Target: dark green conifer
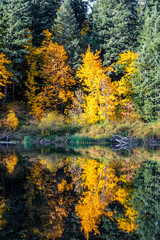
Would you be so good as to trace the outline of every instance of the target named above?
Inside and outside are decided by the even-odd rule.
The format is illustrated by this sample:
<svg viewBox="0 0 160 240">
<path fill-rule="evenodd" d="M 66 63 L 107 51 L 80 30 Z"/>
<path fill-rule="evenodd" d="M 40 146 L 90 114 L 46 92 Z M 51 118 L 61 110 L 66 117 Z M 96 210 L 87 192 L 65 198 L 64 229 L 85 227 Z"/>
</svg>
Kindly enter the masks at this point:
<svg viewBox="0 0 160 240">
<path fill-rule="evenodd" d="M 78 28 L 81 29 L 82 29 L 83 24 L 84 22 L 87 18 L 87 3 L 82 0 L 70 0 L 70 4 L 72 8 L 76 18 L 78 24 Z"/>
<path fill-rule="evenodd" d="M 93 28 L 94 48 L 102 49 L 103 61 L 104 65 L 108 65 L 112 63 L 117 60 L 119 54 L 127 50 L 132 50 L 135 48 L 138 31 L 137 30 L 137 0 L 112 0 L 114 1 L 106 0 L 100 0 L 94 5 L 93 12 Z"/>
<path fill-rule="evenodd" d="M 27 31 L 27 27 L 28 27 L 30 23 L 29 14 L 29 1 L 27 0 L 6 0 L 8 1 L 2 0 L 1 2 L 0 25 L 0 51 L 4 53 L 6 56 L 11 62 L 10 66 L 10 70 L 13 74 L 12 80 L 13 82 L 13 99 L 14 97 L 15 87 L 15 83 L 19 83 L 22 82 L 22 77 L 24 70 L 24 66 L 25 56 L 27 52 L 25 48 L 25 47 L 29 42 L 29 32 Z M 5 103 L 6 99 L 7 90 L 7 86 L 6 85 L 5 92 L 5 97 L 3 103 Z"/>
<path fill-rule="evenodd" d="M 160 16 L 159 5 L 158 0 L 151 8 L 147 7 L 145 14 L 145 20 L 142 32 L 140 38 L 140 46 L 138 55 L 139 55 L 137 64 L 138 68 L 138 72 L 137 76 L 133 80 L 133 86 L 135 86 L 134 92 L 136 92 L 135 101 L 137 107 L 143 119 L 148 121 L 157 119 L 159 115 L 160 111 L 160 53 Z"/>
<path fill-rule="evenodd" d="M 54 20 L 56 16 L 56 12 L 60 5 L 61 0 L 29 0 L 30 2 L 30 8 L 31 12 L 30 13 L 31 23 L 30 28 L 33 39 L 32 42 L 34 46 L 40 46 L 44 38 L 43 31 L 44 30 L 49 29 L 49 30 L 53 27 L 54 23 Z"/>
<path fill-rule="evenodd" d="M 64 1 L 61 6 L 57 12 L 57 17 L 55 20 L 55 26 L 54 30 L 55 34 L 55 41 L 64 46 L 64 48 L 67 53 L 69 59 L 69 63 L 72 69 L 72 70 L 76 71 L 79 66 L 80 66 L 81 60 L 81 47 L 80 49 L 81 36 L 77 21 L 75 15 L 75 14 L 70 4 L 70 0 L 64 0 Z"/>
</svg>

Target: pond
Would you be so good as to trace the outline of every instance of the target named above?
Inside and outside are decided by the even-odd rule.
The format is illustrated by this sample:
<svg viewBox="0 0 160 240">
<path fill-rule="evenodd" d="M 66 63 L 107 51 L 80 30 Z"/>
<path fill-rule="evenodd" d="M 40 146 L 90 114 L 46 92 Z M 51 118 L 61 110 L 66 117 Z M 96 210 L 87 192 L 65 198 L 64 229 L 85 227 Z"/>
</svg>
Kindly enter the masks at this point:
<svg viewBox="0 0 160 240">
<path fill-rule="evenodd" d="M 67 240 L 103 239 L 111 240 L 115 239 L 124 240 L 158 240 L 160 235 L 159 221 L 160 215 L 160 149 L 150 149 L 140 148 L 117 151 L 115 151 L 108 147 L 96 146 L 81 147 L 72 149 L 61 149 L 50 147 L 24 146 L 9 148 L 1 145 L 0 153 L 0 240 L 18 240 L 22 239 L 35 240 L 46 240 L 63 239 Z"/>
</svg>

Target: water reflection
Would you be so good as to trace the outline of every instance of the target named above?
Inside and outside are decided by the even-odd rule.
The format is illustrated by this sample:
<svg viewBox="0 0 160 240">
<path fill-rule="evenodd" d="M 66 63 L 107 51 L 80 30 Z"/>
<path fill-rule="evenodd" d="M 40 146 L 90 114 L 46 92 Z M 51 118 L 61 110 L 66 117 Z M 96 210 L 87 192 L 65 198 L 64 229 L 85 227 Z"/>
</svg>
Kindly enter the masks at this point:
<svg viewBox="0 0 160 240">
<path fill-rule="evenodd" d="M 115 152 L 108 148 L 91 146 L 93 147 L 81 149 L 77 152 L 66 150 L 62 154 L 62 150 L 56 151 L 50 148 L 36 149 L 34 152 L 30 151 L 21 152 L 17 151 L 4 152 L 0 154 L 0 189 L 1 193 L 0 200 L 0 239 L 8 240 L 27 239 L 39 240 L 70 239 L 74 240 L 93 239 L 135 239 L 144 240 L 159 239 L 159 211 L 160 189 L 159 184 L 160 176 L 159 172 L 160 156 L 160 152 L 144 149 L 137 149 L 127 152 Z"/>
</svg>

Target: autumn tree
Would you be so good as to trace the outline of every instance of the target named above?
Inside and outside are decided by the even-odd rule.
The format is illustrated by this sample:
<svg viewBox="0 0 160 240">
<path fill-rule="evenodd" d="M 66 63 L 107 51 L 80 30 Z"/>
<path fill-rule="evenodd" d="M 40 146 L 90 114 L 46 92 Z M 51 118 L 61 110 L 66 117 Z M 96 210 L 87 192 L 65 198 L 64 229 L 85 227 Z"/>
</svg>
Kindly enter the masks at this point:
<svg viewBox="0 0 160 240">
<path fill-rule="evenodd" d="M 26 93 L 28 99 L 28 103 L 31 107 L 31 111 L 37 118 L 42 117 L 44 111 L 48 109 L 53 110 L 57 110 L 64 114 L 65 109 L 69 107 L 71 103 L 73 96 L 73 86 L 75 85 L 75 81 L 73 77 L 72 78 L 72 73 L 71 69 L 67 63 L 68 58 L 64 49 L 63 46 L 57 44 L 51 41 L 51 35 L 49 31 L 46 31 L 45 34 L 46 37 L 41 47 L 36 49 L 35 47 L 31 48 L 31 55 L 27 58 L 30 66 L 31 71 L 28 72 L 28 81 L 25 83 L 28 89 Z M 36 80 L 37 77 L 41 79 L 38 83 Z"/>
<path fill-rule="evenodd" d="M 136 61 L 139 55 L 135 53 L 130 51 L 127 51 L 124 53 L 119 54 L 119 56 L 118 60 L 114 65 L 113 63 L 114 68 L 114 72 L 122 76 L 121 77 L 118 81 L 113 81 L 112 84 L 113 86 L 116 106 L 115 113 L 115 118 L 120 121 L 121 120 L 130 121 L 136 119 L 137 117 L 135 106 L 133 100 L 134 90 L 133 92 L 132 78 L 137 74 L 137 70 Z"/>
<path fill-rule="evenodd" d="M 85 95 L 83 99 L 84 100 L 83 104 L 84 112 L 84 118 L 86 118 L 88 122 L 93 123 L 103 119 L 107 119 L 111 118 L 113 109 L 114 108 L 112 91 L 111 79 L 107 76 L 106 72 L 112 69 L 113 68 L 105 68 L 102 66 L 102 62 L 99 56 L 100 52 L 96 51 L 96 53 L 91 52 L 90 47 L 88 47 L 86 54 L 82 55 L 83 58 L 82 62 L 82 66 L 78 69 L 77 74 L 81 82 L 83 91 L 85 92 Z"/>
<path fill-rule="evenodd" d="M 27 75 L 27 80 L 25 83 L 26 89 L 25 94 L 27 98 L 27 103 L 31 113 L 35 116 L 38 117 L 42 116 L 44 112 L 42 108 L 42 106 L 37 100 L 37 95 L 40 91 L 41 84 L 43 80 L 42 81 L 41 70 L 43 62 L 43 51 L 40 47 L 38 48 L 31 45 L 32 46 L 27 46 L 27 50 L 29 51 L 29 55 L 26 57 L 27 61 L 28 68 Z"/>
<path fill-rule="evenodd" d="M 9 77 L 12 76 L 12 73 L 7 70 L 6 68 L 6 64 L 10 64 L 11 63 L 10 61 L 6 59 L 5 55 L 2 53 L 0 53 L 0 99 L 4 97 L 6 97 L 6 93 L 4 92 L 3 94 L 2 90 L 10 81 L 9 82 Z"/>
<path fill-rule="evenodd" d="M 43 100 L 46 96 L 47 99 L 45 100 L 47 105 L 53 106 L 53 98 L 54 100 L 54 105 L 59 106 L 62 113 L 64 110 L 64 104 L 68 102 L 73 96 L 73 86 L 75 83 L 75 81 L 71 74 L 72 73 L 71 69 L 67 63 L 68 58 L 65 51 L 64 50 L 63 46 L 61 46 L 56 43 L 54 43 L 50 42 L 45 52 L 44 59 L 44 64 L 42 70 L 44 77 L 46 80 L 45 85 L 46 83 L 46 85 L 43 90 Z"/>
</svg>

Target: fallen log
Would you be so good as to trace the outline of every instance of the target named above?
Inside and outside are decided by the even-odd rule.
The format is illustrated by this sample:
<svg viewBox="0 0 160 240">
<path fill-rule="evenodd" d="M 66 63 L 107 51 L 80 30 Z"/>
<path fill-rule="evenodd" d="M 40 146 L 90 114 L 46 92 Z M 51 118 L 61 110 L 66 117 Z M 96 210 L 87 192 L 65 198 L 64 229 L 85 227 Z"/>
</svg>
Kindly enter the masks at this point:
<svg viewBox="0 0 160 240">
<path fill-rule="evenodd" d="M 118 142 L 118 143 L 123 145 L 124 144 L 129 144 L 131 142 L 131 138 L 127 137 L 123 137 L 118 135 L 113 135 L 111 139 L 111 142 Z"/>
<path fill-rule="evenodd" d="M 17 144 L 14 142 L 12 142 L 0 141 L 0 144 Z"/>
</svg>

